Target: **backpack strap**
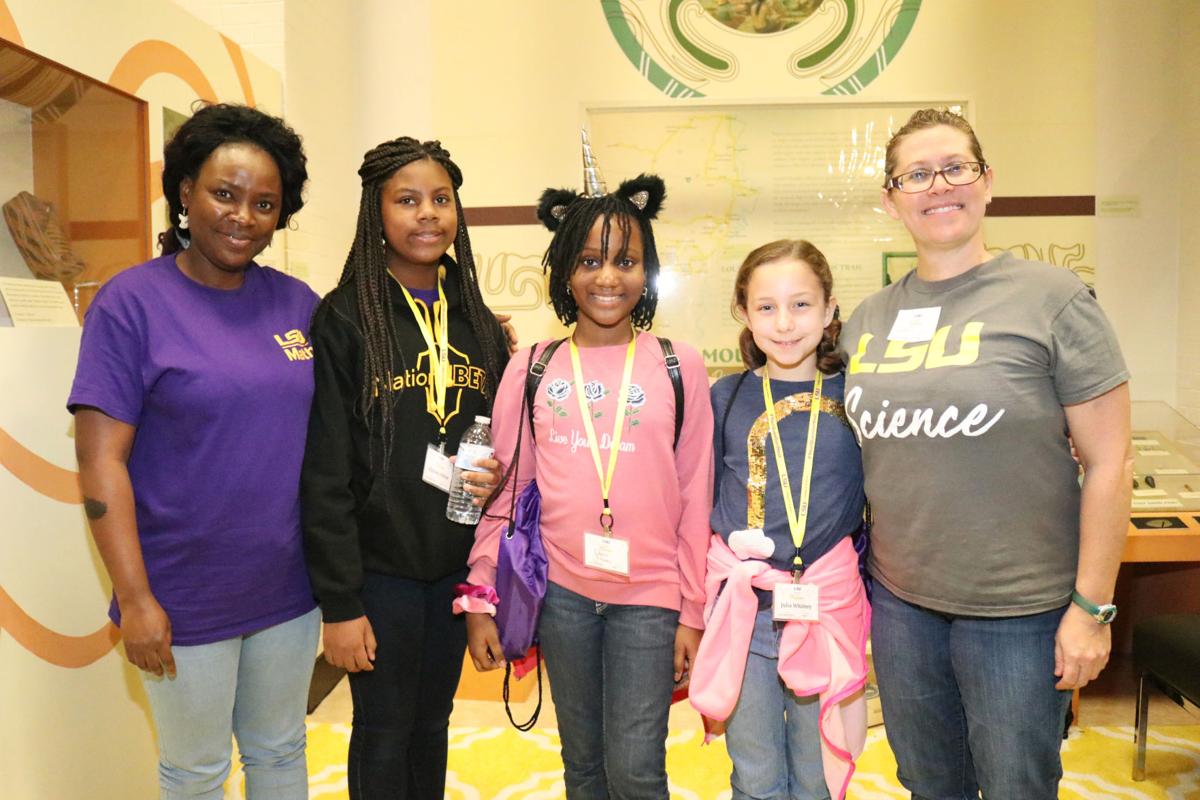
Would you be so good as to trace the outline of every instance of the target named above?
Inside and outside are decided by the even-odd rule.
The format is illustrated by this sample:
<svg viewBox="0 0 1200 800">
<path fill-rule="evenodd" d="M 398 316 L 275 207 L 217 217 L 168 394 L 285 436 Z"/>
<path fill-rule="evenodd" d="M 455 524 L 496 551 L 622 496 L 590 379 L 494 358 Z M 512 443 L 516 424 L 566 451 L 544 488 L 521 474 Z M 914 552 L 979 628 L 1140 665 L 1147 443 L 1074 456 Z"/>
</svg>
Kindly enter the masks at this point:
<svg viewBox="0 0 1200 800">
<path fill-rule="evenodd" d="M 684 418 L 684 391 L 679 358 L 675 353 L 671 340 L 663 337 L 657 337 L 664 356 L 666 368 L 674 390 L 675 402 L 675 413 L 673 449 L 678 445 Z"/>
<path fill-rule="evenodd" d="M 526 404 L 530 428 L 532 434 L 534 422 L 533 415 L 535 401 L 535 394 L 550 360 L 556 351 L 567 339 L 563 338 L 549 343 L 535 363 L 532 357 L 533 353 L 531 349 L 530 363 L 527 374 L 525 387 L 526 397 Z"/>
<path fill-rule="evenodd" d="M 719 430 L 721 441 L 724 442 L 724 433 L 728 419 L 740 388 L 747 376 L 751 374 L 751 370 L 746 370 L 739 375 L 723 414 Z"/>
</svg>

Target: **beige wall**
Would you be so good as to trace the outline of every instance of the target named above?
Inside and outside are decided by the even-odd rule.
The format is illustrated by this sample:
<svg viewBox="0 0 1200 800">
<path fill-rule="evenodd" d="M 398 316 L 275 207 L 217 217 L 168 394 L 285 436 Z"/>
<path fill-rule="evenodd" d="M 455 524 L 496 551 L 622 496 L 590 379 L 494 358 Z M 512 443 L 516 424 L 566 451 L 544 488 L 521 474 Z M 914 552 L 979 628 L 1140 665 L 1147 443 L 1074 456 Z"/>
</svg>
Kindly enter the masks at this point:
<svg viewBox="0 0 1200 800">
<path fill-rule="evenodd" d="M 1178 386 L 1178 408 L 1195 424 L 1200 425 L 1200 224 L 1200 132 L 1200 82 L 1194 76 L 1200 75 L 1200 3 L 1180 3 L 1179 26 L 1174 33 L 1178 56 L 1176 78 L 1173 83 L 1177 93 L 1172 100 L 1179 109 L 1179 136 L 1173 164 L 1179 185 L 1177 214 L 1179 221 L 1179 282 L 1178 303 L 1179 325 L 1176 366 Z"/>
<path fill-rule="evenodd" d="M 1131 218 L 1097 217 L 1097 293 L 1119 334 L 1123 350 L 1134 376 L 1131 386 L 1134 399 L 1158 399 L 1177 405 L 1176 355 L 1179 336 L 1181 177 L 1180 145 L 1181 91 L 1186 92 L 1191 78 L 1179 79 L 1180 47 L 1175 30 L 1186 3 L 1158 2 L 1145 5 L 1103 0 L 1098 5 L 1095 57 L 1098 78 L 1095 97 L 1097 120 L 1095 193 L 1100 197 L 1131 196 L 1140 199 L 1140 215 Z M 1158 13 L 1146 13 L 1148 6 Z"/>
<path fill-rule="evenodd" d="M 0 333 L 0 501 L 0 719 L 0 797 L 13 800 L 57 800 L 61 798 L 149 798 L 157 796 L 156 757 L 153 732 L 139 675 L 126 661 L 106 613 L 110 584 L 93 548 L 79 504 L 71 418 L 64 408 L 78 348 L 79 329 L 4 329 Z M 47 58 L 147 100 L 151 165 L 161 159 L 163 106 L 187 112 L 199 95 L 239 103 L 249 99 L 278 114 L 283 100 L 280 75 L 172 3 L 129 0 L 83 3 L 66 0 L 0 0 L 0 34 Z M 286 267 L 285 237 L 280 237 L 265 261 Z M 151 207 L 156 230 L 164 225 L 165 205 L 160 196 Z M 101 220 L 106 206 L 90 209 Z"/>
</svg>

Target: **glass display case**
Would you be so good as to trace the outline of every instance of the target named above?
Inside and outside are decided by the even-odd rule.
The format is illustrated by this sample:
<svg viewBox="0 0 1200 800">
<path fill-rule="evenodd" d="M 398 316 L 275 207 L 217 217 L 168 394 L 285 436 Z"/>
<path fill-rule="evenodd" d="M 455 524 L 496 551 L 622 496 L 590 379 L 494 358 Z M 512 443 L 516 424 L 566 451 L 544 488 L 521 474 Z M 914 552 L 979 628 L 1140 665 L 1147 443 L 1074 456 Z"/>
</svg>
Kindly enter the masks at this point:
<svg viewBox="0 0 1200 800">
<path fill-rule="evenodd" d="M 60 282 L 80 317 L 96 288 L 116 272 L 147 259 L 150 252 L 147 103 L 0 39 L 0 206 L 4 212 L 0 230 L 0 277 Z M 0 302 L 0 327 L 12 324 L 6 308 Z"/>
<path fill-rule="evenodd" d="M 1131 511 L 1135 514 L 1159 514 L 1175 512 L 1200 512 L 1200 430 L 1167 404 L 1158 400 L 1132 403 L 1132 434 L 1134 454 L 1133 498 Z"/>
</svg>

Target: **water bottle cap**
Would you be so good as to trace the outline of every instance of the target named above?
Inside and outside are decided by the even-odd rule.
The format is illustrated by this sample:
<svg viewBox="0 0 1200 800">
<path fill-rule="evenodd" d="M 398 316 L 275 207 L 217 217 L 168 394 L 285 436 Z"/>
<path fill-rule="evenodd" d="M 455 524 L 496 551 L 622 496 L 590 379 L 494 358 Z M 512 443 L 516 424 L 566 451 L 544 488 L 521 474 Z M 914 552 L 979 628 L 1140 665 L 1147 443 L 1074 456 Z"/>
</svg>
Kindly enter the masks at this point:
<svg viewBox="0 0 1200 800">
<path fill-rule="evenodd" d="M 486 425 L 490 425 L 490 417 L 486 416 L 478 415 L 475 418 L 475 422 Z"/>
</svg>

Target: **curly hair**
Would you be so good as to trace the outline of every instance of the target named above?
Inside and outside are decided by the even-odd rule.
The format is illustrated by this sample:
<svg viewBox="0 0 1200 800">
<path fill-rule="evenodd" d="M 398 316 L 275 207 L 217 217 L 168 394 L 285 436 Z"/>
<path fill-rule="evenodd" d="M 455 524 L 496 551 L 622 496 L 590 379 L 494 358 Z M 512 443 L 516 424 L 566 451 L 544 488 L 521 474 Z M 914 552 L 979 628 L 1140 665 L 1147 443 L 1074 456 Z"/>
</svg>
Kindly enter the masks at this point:
<svg viewBox="0 0 1200 800">
<path fill-rule="evenodd" d="M 613 224 L 621 234 L 621 246 L 615 257 L 624 258 L 629 245 L 632 226 L 636 224 L 641 234 L 643 246 L 643 263 L 646 279 L 646 291 L 632 311 L 631 317 L 634 327 L 645 330 L 651 328 L 658 301 L 658 278 L 660 267 L 651 220 L 626 198 L 615 192 L 598 198 L 579 198 L 566 207 L 565 215 L 554 231 L 554 235 L 543 258 L 543 266 L 549 273 L 548 289 L 550 299 L 558 319 L 565 325 L 573 324 L 578 318 L 578 306 L 569 289 L 569 283 L 592 228 L 597 220 L 602 219 L 601 256 L 607 261 Z"/>
<path fill-rule="evenodd" d="M 284 228 L 293 214 L 300 210 L 304 204 L 303 191 L 308 178 L 307 161 L 300 138 L 283 120 L 248 106 L 233 104 L 209 104 L 201 107 L 178 129 L 164 148 L 162 181 L 163 193 L 168 205 L 170 227 L 158 237 L 164 255 L 175 252 L 183 248 L 178 226 L 183 209 L 180 197 L 180 187 L 184 179 L 196 179 L 205 163 L 216 149 L 226 144 L 247 143 L 256 146 L 271 156 L 279 171 L 282 190 L 280 214 L 276 229 Z"/>
<path fill-rule="evenodd" d="M 393 367 L 395 335 L 389 298 L 389 282 L 386 251 L 380 244 L 384 237 L 381 204 L 383 187 L 397 170 L 417 160 L 427 159 L 441 166 L 451 179 L 458 222 L 454 244 L 455 260 L 443 255 L 443 263 L 458 272 L 464 310 L 484 356 L 485 381 L 482 392 L 490 401 L 499 382 L 506 352 L 495 317 L 484 302 L 479 285 L 474 257 L 458 190 L 463 182 L 462 172 L 437 140 L 421 142 L 411 137 L 402 137 L 382 143 L 367 152 L 358 173 L 363 183 L 355 237 L 338 283 L 339 287 L 353 282 L 364 340 L 363 367 L 360 407 L 369 429 L 374 429 L 375 418 L 371 411 L 378 408 L 385 471 L 390 460 L 393 420 Z"/>
<path fill-rule="evenodd" d="M 886 146 L 885 161 L 884 188 L 888 189 L 888 182 L 892 178 L 897 167 L 897 149 L 904 137 L 918 131 L 939 126 L 948 126 L 963 133 L 968 137 L 973 155 L 978 162 L 986 163 L 980 142 L 968 121 L 961 115 L 945 108 L 925 108 L 914 112 L 900 129 L 895 132 Z"/>
<path fill-rule="evenodd" d="M 809 266 L 820 282 L 826 303 L 831 299 L 833 291 L 833 275 L 827 260 L 821 251 L 805 240 L 784 239 L 764 244 L 749 253 L 736 274 L 731 310 L 735 318 L 742 322 L 746 310 L 748 285 L 754 270 L 763 265 L 783 260 L 795 259 L 803 262 Z M 843 369 L 843 362 L 836 349 L 842 325 L 839 312 L 835 307 L 833 319 L 825 328 L 822 339 L 817 348 L 817 368 L 826 375 L 834 375 Z M 753 370 L 766 364 L 766 356 L 757 345 L 749 328 L 744 326 L 739 336 L 739 346 L 745 368 Z"/>
</svg>

